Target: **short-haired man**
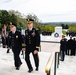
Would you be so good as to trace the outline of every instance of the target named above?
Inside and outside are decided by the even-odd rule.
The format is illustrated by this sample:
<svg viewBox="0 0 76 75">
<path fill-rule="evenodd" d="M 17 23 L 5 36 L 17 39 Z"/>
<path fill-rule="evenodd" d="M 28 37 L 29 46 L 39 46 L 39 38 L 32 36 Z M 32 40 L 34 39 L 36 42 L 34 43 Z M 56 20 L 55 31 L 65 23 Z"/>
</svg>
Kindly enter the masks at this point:
<svg viewBox="0 0 76 75">
<path fill-rule="evenodd" d="M 14 62 L 16 69 L 16 70 L 20 70 L 19 69 L 22 63 L 19 56 L 20 52 L 22 49 L 23 46 L 24 48 L 23 41 L 23 40 L 20 32 L 18 30 L 17 32 L 16 25 L 12 23 L 12 25 L 10 25 L 10 30 L 12 31 L 9 32 L 8 39 L 9 39 L 8 43 L 8 47 L 9 49 L 12 45 L 12 49 L 14 57 Z"/>
<path fill-rule="evenodd" d="M 67 40 L 66 40 L 64 35 L 62 35 L 62 39 L 60 41 L 60 47 L 61 57 L 61 61 L 64 61 L 66 48 L 67 42 Z"/>
<path fill-rule="evenodd" d="M 25 51 L 25 60 L 27 64 L 29 70 L 28 71 L 30 74 L 33 70 L 33 68 L 30 61 L 30 56 L 29 56 L 30 54 L 31 52 L 34 58 L 35 64 L 36 69 L 34 70 L 38 71 L 39 65 L 39 61 L 38 52 L 40 44 L 40 35 L 38 31 L 38 29 L 37 31 L 34 27 L 34 20 L 32 19 L 26 19 L 28 27 L 28 28 L 25 32 L 25 46 L 26 44 Z"/>
</svg>

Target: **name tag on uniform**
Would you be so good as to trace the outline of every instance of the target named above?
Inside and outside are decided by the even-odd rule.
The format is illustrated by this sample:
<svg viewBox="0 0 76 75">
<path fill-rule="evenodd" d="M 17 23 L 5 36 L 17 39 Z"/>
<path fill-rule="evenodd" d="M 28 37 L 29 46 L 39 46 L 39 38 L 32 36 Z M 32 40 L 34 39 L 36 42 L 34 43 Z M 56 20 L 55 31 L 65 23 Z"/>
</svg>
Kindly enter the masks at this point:
<svg viewBox="0 0 76 75">
<path fill-rule="evenodd" d="M 16 35 L 16 38 L 18 38 L 18 35 Z"/>
</svg>

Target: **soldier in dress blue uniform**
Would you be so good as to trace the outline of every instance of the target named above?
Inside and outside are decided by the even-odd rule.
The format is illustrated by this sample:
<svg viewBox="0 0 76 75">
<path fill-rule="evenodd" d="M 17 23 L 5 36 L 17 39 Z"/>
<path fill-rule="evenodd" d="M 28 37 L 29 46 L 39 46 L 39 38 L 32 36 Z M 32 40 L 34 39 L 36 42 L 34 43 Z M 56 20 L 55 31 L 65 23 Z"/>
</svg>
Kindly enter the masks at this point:
<svg viewBox="0 0 76 75">
<path fill-rule="evenodd" d="M 20 70 L 19 69 L 22 63 L 19 56 L 21 50 L 24 46 L 22 37 L 20 32 L 16 30 L 16 25 L 12 23 L 10 26 L 11 31 L 9 32 L 8 39 L 9 39 L 8 43 L 8 47 L 9 49 L 12 45 L 12 49 L 14 57 L 14 62 L 16 69 L 16 70 Z"/>
<path fill-rule="evenodd" d="M 33 27 L 34 23 L 34 20 L 32 19 L 26 19 L 28 26 L 28 28 L 25 32 L 25 60 L 27 64 L 29 70 L 28 71 L 30 74 L 33 70 L 33 68 L 30 61 L 30 55 L 29 57 L 30 53 L 32 53 L 35 63 L 35 65 L 36 69 L 34 70 L 38 71 L 39 65 L 39 59 L 38 54 L 40 43 L 40 35 L 38 31 L 39 30 L 37 30 Z"/>
</svg>

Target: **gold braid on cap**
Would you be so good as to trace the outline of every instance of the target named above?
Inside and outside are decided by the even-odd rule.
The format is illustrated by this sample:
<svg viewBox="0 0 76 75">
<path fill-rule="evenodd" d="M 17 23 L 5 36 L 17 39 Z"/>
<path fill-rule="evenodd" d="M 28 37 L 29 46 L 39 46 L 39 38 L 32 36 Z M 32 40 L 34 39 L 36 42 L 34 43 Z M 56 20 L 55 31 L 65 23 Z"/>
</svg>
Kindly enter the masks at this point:
<svg viewBox="0 0 76 75">
<path fill-rule="evenodd" d="M 10 22 L 10 25 L 12 25 L 12 22 Z"/>
</svg>

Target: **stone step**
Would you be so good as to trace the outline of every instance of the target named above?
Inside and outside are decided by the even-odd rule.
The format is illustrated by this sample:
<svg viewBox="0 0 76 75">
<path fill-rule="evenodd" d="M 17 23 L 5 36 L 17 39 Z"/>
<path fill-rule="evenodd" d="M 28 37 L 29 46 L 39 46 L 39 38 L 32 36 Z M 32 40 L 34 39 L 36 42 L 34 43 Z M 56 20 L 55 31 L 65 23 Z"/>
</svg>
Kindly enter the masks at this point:
<svg viewBox="0 0 76 75">
<path fill-rule="evenodd" d="M 76 56 L 65 56 L 65 60 L 64 61 L 60 61 L 60 64 L 58 69 L 57 70 L 57 75 L 76 75 Z"/>
<path fill-rule="evenodd" d="M 32 73 L 29 73 L 27 72 L 28 70 L 25 60 L 24 60 L 22 55 L 20 55 L 21 59 L 23 64 L 21 65 L 20 70 L 15 70 L 14 64 L 13 55 L 12 51 L 10 49 L 10 53 L 7 54 L 6 52 L 6 48 L 0 48 L 0 75 L 46 75 L 45 70 L 46 64 L 48 60 L 50 55 L 51 55 L 51 53 L 43 52 L 39 52 L 40 65 L 39 66 L 39 71 L 35 71 L 35 67 L 33 57 L 31 53 L 30 56 L 31 62 L 33 66 L 33 70 L 34 69 Z"/>
</svg>

